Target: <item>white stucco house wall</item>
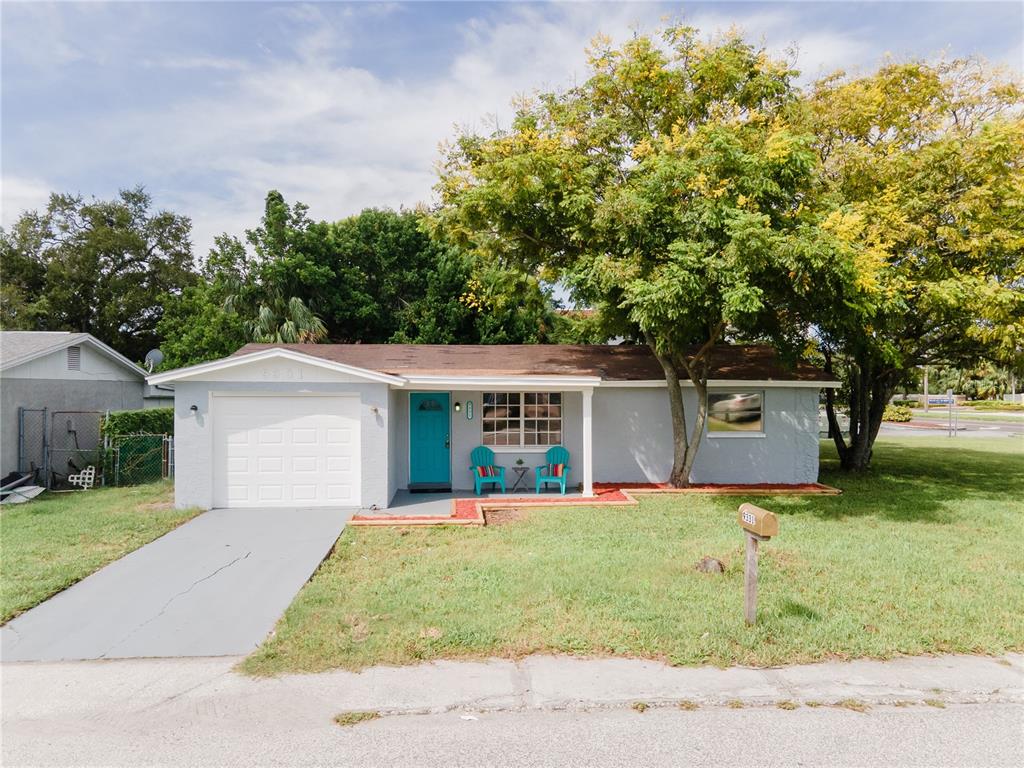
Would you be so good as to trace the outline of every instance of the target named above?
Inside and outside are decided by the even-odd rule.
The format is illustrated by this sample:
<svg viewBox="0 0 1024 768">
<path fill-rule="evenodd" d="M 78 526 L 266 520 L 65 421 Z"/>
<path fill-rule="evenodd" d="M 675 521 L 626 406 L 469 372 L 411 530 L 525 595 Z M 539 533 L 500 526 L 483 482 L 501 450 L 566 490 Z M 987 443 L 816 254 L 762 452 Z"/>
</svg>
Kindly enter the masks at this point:
<svg viewBox="0 0 1024 768">
<path fill-rule="evenodd" d="M 33 413 L 31 444 L 19 447 L 19 414 L 22 409 L 39 412 L 46 408 L 46 432 L 50 432 L 53 413 L 87 411 L 101 412 L 163 406 L 169 407 L 174 403 L 171 388 L 155 388 L 146 383 L 147 372 L 109 346 L 87 333 L 20 331 L 0 331 L 0 477 L 21 469 L 27 472 L 29 463 L 41 465 L 43 448 L 41 427 L 43 414 Z M 19 460 L 27 466 L 19 468 Z"/>
<path fill-rule="evenodd" d="M 175 386 L 176 505 L 206 507 L 341 506 L 384 509 L 401 489 L 472 491 L 470 453 L 481 444 L 494 450 L 497 463 L 511 468 L 519 458 L 529 467 L 544 463 L 544 453 L 556 443 L 571 452 L 569 484 L 590 496 L 595 483 L 649 483 L 666 481 L 672 462 L 671 428 L 665 379 L 648 348 L 635 346 L 307 345 L 252 345 L 227 358 L 148 377 L 152 386 Z M 766 346 L 723 346 L 715 349 L 710 384 L 711 418 L 691 479 L 697 483 L 794 484 L 816 482 L 818 473 L 818 401 L 821 388 L 838 385 L 822 371 L 804 363 L 788 370 Z M 690 414 L 696 407 L 693 387 L 682 385 Z"/>
</svg>

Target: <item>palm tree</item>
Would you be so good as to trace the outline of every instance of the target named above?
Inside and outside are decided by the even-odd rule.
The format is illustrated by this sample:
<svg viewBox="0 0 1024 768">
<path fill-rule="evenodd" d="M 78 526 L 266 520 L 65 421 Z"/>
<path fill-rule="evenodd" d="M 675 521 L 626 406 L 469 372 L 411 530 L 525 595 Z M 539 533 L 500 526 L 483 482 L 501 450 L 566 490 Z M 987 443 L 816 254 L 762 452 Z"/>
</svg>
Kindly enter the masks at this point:
<svg viewBox="0 0 1024 768">
<path fill-rule="evenodd" d="M 327 337 L 327 330 L 322 320 L 311 311 L 299 297 L 291 297 L 286 300 L 280 296 L 276 296 L 270 304 L 264 303 L 259 304 L 255 318 L 246 324 L 254 341 L 264 343 L 318 343 Z"/>
</svg>

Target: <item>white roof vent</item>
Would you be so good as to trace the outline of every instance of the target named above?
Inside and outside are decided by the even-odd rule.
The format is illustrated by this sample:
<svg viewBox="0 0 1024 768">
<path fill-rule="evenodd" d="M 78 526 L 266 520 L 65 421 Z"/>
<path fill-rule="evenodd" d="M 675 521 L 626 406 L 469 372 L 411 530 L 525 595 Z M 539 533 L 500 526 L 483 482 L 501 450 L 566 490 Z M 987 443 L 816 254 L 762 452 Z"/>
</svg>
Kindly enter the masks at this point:
<svg viewBox="0 0 1024 768">
<path fill-rule="evenodd" d="M 67 370 L 80 371 L 81 369 L 81 365 L 80 346 L 75 345 L 67 348 Z"/>
</svg>

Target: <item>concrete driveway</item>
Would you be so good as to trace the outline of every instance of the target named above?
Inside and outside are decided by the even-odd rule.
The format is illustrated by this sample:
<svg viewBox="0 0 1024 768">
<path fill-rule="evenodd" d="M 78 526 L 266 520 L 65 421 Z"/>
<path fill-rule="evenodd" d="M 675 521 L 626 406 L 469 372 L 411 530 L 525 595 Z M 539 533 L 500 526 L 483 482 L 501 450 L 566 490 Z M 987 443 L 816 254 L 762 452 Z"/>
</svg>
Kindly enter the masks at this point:
<svg viewBox="0 0 1024 768">
<path fill-rule="evenodd" d="M 0 628 L 2 661 L 44 661 L 110 658 L 215 656 L 248 654 L 265 638 L 292 599 L 328 553 L 354 510 L 326 509 L 235 509 L 210 511 L 106 567 Z"/>
</svg>

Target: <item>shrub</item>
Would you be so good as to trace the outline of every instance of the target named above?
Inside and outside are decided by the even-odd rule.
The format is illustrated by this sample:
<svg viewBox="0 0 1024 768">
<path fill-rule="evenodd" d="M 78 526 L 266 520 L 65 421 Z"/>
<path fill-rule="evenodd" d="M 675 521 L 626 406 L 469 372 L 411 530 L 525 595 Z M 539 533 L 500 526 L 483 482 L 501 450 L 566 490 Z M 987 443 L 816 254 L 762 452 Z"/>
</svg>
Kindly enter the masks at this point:
<svg viewBox="0 0 1024 768">
<path fill-rule="evenodd" d="M 909 407 L 902 405 L 887 405 L 883 414 L 883 421 L 896 422 L 909 422 L 912 418 L 912 413 Z"/>
<path fill-rule="evenodd" d="M 1024 411 L 1024 404 L 1020 403 L 1014 403 L 997 400 L 975 400 L 971 401 L 966 401 L 965 405 L 970 406 L 979 411 Z"/>
<path fill-rule="evenodd" d="M 118 411 L 112 412 L 101 422 L 101 433 L 106 435 L 147 434 L 173 434 L 173 425 L 174 415 L 173 408 L 154 408 L 148 409 Z"/>
</svg>

